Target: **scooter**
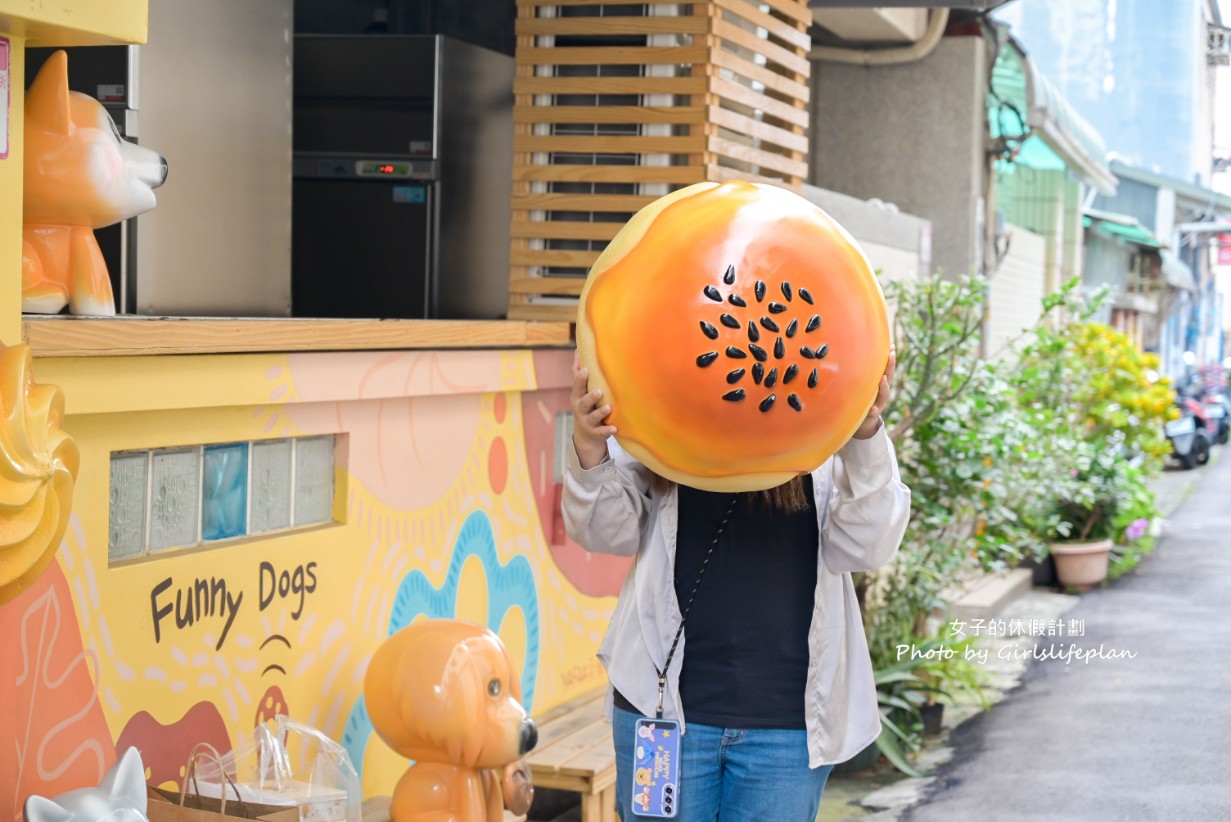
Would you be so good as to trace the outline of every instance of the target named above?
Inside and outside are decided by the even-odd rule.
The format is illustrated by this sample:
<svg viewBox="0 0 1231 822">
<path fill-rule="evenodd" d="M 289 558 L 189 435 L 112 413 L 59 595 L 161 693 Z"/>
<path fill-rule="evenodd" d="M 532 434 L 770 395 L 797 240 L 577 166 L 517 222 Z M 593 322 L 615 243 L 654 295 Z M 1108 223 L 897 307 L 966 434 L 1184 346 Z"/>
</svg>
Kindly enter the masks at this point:
<svg viewBox="0 0 1231 822">
<path fill-rule="evenodd" d="M 1207 393 L 1203 399 L 1202 404 L 1205 411 L 1213 426 L 1215 434 L 1215 439 L 1218 444 L 1226 444 L 1231 437 L 1231 405 L 1226 396 L 1220 393 Z"/>
<path fill-rule="evenodd" d="M 1209 459 L 1211 446 L 1215 437 L 1213 423 L 1206 414 L 1203 405 L 1189 398 L 1181 397 L 1176 400 L 1182 416 L 1165 424 L 1165 433 L 1172 446 L 1172 456 L 1179 461 L 1184 469 L 1188 470 L 1207 463 Z"/>
</svg>

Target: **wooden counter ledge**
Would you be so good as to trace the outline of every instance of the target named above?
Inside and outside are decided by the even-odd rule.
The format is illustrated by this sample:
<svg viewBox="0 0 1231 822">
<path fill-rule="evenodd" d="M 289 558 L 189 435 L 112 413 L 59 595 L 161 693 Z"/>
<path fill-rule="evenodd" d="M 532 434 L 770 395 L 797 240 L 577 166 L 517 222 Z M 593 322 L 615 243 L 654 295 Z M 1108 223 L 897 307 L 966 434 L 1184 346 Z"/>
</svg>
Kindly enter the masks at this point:
<svg viewBox="0 0 1231 822">
<path fill-rule="evenodd" d="M 304 351 L 552 347 L 572 345 L 570 323 L 511 320 L 403 320 L 188 318 L 131 316 L 104 318 L 60 316 L 44 317 L 24 316 L 22 337 L 37 357 L 129 356 Z"/>
</svg>

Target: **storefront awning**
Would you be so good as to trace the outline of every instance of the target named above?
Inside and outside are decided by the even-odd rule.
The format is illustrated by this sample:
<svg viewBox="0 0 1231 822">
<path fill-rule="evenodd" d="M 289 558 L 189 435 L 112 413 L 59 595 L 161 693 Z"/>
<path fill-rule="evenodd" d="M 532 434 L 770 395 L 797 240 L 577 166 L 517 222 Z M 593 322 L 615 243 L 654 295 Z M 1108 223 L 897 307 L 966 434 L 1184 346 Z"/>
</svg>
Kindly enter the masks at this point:
<svg viewBox="0 0 1231 822">
<path fill-rule="evenodd" d="M 1104 195 L 1114 195 L 1118 182 L 1110 169 L 1105 145 L 1098 131 L 1073 108 L 1060 92 L 1042 73 L 1014 38 L 1006 35 L 992 68 L 992 81 L 988 96 L 989 126 L 992 138 L 1020 139 L 1021 150 L 1015 162 L 1033 167 L 1063 167 Z"/>
<path fill-rule="evenodd" d="M 1169 252 L 1163 250 L 1160 254 L 1162 262 L 1162 272 L 1164 280 L 1174 288 L 1190 291 L 1196 291 L 1196 282 L 1191 268 L 1185 263 Z"/>
<path fill-rule="evenodd" d="M 1157 238 L 1137 220 L 1131 216 L 1091 209 L 1086 209 L 1083 218 L 1083 226 L 1092 229 L 1101 234 L 1146 248 L 1161 249 L 1166 245 Z"/>
</svg>

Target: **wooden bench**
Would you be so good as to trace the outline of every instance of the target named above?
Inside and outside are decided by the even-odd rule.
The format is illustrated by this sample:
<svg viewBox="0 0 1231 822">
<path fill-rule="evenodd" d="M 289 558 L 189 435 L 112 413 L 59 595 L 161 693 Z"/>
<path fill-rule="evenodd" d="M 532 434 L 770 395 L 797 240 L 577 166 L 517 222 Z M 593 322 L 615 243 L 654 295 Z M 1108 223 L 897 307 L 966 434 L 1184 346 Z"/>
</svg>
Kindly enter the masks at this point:
<svg viewBox="0 0 1231 822">
<path fill-rule="evenodd" d="M 362 822 L 391 822 L 389 808 L 391 800 L 390 796 L 377 796 L 363 802 L 361 810 L 362 816 Z M 505 809 L 503 822 L 525 822 L 526 816 L 516 816 Z"/>
<path fill-rule="evenodd" d="M 534 719 L 538 729 L 538 744 L 526 757 L 531 768 L 534 786 L 578 792 L 581 796 L 582 822 L 613 822 L 617 820 L 615 794 L 616 769 L 611 727 L 603 713 L 605 687 L 561 705 Z"/>
</svg>

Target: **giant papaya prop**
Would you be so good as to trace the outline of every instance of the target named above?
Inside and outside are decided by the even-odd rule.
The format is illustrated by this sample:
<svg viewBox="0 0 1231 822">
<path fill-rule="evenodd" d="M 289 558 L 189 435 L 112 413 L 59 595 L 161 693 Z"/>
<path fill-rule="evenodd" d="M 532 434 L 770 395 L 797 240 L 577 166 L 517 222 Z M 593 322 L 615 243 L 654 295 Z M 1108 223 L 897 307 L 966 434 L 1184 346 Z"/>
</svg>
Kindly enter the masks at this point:
<svg viewBox="0 0 1231 822">
<path fill-rule="evenodd" d="M 849 234 L 821 209 L 793 193 L 770 185 L 698 183 L 663 197 L 634 214 L 595 262 L 581 296 L 577 325 L 578 356 L 590 373 L 590 387 L 602 388 L 619 443 L 646 466 L 670 480 L 712 491 L 760 490 L 817 468 L 848 440 L 868 413 L 888 359 L 890 340 L 885 298 L 866 258 Z"/>
</svg>

